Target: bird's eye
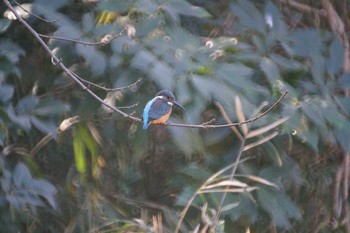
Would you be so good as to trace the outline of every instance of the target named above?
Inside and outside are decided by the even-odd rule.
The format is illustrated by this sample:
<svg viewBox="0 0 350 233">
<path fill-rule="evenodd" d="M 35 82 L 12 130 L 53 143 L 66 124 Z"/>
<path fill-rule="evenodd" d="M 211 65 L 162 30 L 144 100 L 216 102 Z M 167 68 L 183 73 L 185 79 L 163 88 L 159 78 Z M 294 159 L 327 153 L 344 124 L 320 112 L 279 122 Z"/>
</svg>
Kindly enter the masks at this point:
<svg viewBox="0 0 350 233">
<path fill-rule="evenodd" d="M 169 97 L 168 100 L 172 102 L 173 100 L 174 102 L 174 98 Z"/>
</svg>

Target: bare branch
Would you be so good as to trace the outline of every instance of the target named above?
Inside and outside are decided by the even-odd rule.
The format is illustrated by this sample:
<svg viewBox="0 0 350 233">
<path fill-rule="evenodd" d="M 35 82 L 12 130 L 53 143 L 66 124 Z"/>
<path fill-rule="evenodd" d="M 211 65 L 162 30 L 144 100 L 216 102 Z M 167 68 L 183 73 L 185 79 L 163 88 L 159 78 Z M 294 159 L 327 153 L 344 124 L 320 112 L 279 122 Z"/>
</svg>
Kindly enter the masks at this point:
<svg viewBox="0 0 350 233">
<path fill-rule="evenodd" d="M 218 125 L 201 125 L 203 124 L 196 125 L 188 124 L 184 124 L 170 123 L 166 125 L 168 126 L 185 127 L 190 128 L 201 128 L 205 129 L 220 128 L 225 128 L 235 126 L 241 126 L 239 125 L 250 123 L 255 121 L 266 115 L 269 112 L 280 103 L 283 98 L 288 94 L 288 93 L 287 89 L 274 104 L 264 112 L 259 115 L 255 117 L 242 122 L 235 123 L 231 123 Z"/>
<path fill-rule="evenodd" d="M 109 43 L 113 40 L 119 37 L 123 34 L 126 29 L 127 28 L 123 28 L 119 33 L 114 35 L 109 38 L 110 37 L 104 37 L 101 41 L 97 42 L 88 42 L 75 39 L 71 39 L 63 37 L 56 36 L 50 35 L 46 35 L 38 33 L 37 33 L 40 37 L 45 38 L 53 39 L 55 40 L 59 40 L 63 41 L 76 43 L 85 45 L 86 46 L 92 46 L 105 45 Z"/>
</svg>

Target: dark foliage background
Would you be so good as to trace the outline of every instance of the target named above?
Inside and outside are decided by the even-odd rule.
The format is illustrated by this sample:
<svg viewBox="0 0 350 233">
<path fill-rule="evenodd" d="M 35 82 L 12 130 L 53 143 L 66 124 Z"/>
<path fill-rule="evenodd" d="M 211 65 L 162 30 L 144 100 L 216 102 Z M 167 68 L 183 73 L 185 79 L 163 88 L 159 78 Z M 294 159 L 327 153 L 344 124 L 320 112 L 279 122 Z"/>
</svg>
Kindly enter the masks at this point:
<svg viewBox="0 0 350 233">
<path fill-rule="evenodd" d="M 197 125 L 215 118 L 217 123 L 226 123 L 215 103 L 222 105 L 233 122 L 242 121 L 242 112 L 246 119 L 256 116 L 288 89 L 288 96 L 266 116 L 239 129 L 242 135 L 257 135 L 245 138 L 244 146 L 258 144 L 240 154 L 240 139 L 230 128 L 216 129 L 198 129 L 171 127 L 151 127 L 145 132 L 139 124 L 110 111 L 85 92 L 61 70 L 52 64 L 49 56 L 22 24 L 12 18 L 1 1 L 0 38 L 0 209 L 1 232 L 174 232 L 182 210 L 190 203 L 180 227 L 180 232 L 204 232 L 207 225 L 215 232 L 350 232 L 350 215 L 348 201 L 350 134 L 350 106 L 349 91 L 350 83 L 349 40 L 347 36 L 350 29 L 349 1 L 308 1 L 300 2 L 279 0 L 267 1 L 222 0 L 218 1 L 153 0 L 57 1 L 35 0 L 19 3 L 30 12 L 51 21 L 46 22 L 24 12 L 20 13 L 38 33 L 89 42 L 96 42 L 119 33 L 126 27 L 126 32 L 106 45 L 92 46 L 51 38 L 43 39 L 67 67 L 88 81 L 110 88 L 127 86 L 142 77 L 142 83 L 121 91 L 108 92 L 90 85 L 88 87 L 104 100 L 118 107 L 127 106 L 122 110 L 140 117 L 144 106 L 160 89 L 172 90 L 180 103 L 186 107 L 185 112 L 174 111 L 170 121 Z M 224 180 L 237 190 L 228 193 L 223 203 L 220 203 Z M 240 159 L 233 181 L 229 179 L 229 173 L 238 155 Z M 71 127 L 65 128 L 68 119 L 73 121 Z M 223 212 L 215 219 L 219 206 Z"/>
</svg>

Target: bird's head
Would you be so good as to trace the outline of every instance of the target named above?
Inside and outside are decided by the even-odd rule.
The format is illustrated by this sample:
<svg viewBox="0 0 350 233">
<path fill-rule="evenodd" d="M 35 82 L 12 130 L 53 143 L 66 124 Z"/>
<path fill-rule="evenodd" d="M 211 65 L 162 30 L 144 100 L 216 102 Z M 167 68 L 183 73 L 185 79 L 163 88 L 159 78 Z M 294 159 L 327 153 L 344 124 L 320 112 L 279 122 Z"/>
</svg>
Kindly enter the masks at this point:
<svg viewBox="0 0 350 233">
<path fill-rule="evenodd" d="M 179 103 L 175 100 L 175 98 L 174 94 L 170 91 L 166 90 L 161 90 L 163 91 L 158 92 L 156 96 L 160 97 L 164 100 L 167 101 L 168 104 L 177 106 L 178 107 L 182 109 L 183 111 L 184 109 L 184 107 Z"/>
</svg>

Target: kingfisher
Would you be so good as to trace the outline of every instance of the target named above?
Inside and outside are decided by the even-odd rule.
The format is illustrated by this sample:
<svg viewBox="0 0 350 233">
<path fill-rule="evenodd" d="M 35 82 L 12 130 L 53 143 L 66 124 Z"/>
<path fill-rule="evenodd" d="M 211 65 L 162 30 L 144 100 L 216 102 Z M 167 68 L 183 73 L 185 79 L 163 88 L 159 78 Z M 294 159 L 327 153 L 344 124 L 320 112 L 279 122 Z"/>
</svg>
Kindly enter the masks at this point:
<svg viewBox="0 0 350 233">
<path fill-rule="evenodd" d="M 143 114 L 143 129 L 147 129 L 150 124 L 165 124 L 169 117 L 172 111 L 172 106 L 174 105 L 183 110 L 184 110 L 184 107 L 176 101 L 174 96 L 172 92 L 167 90 L 161 90 L 161 91 L 157 93 L 155 97 L 147 103 L 144 109 Z"/>
</svg>

